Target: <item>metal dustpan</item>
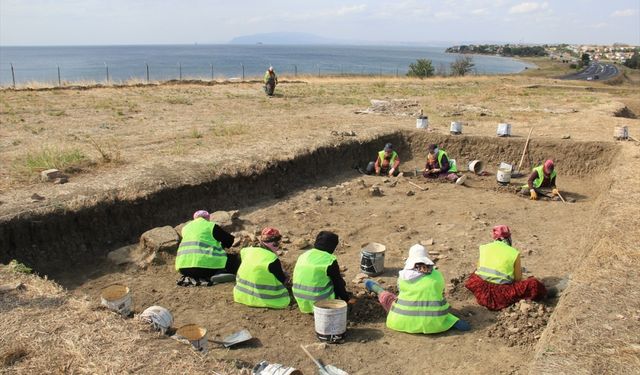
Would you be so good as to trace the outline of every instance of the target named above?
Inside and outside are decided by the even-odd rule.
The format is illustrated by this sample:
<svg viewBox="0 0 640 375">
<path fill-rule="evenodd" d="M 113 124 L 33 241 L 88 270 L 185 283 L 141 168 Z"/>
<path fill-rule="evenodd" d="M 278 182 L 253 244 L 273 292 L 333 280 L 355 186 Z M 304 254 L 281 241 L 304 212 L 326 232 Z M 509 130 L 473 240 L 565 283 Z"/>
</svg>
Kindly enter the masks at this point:
<svg viewBox="0 0 640 375">
<path fill-rule="evenodd" d="M 222 345 L 227 348 L 252 339 L 253 337 L 247 329 L 243 329 L 243 330 L 233 333 L 223 338 L 221 341 L 209 339 L 209 341 Z"/>
</svg>

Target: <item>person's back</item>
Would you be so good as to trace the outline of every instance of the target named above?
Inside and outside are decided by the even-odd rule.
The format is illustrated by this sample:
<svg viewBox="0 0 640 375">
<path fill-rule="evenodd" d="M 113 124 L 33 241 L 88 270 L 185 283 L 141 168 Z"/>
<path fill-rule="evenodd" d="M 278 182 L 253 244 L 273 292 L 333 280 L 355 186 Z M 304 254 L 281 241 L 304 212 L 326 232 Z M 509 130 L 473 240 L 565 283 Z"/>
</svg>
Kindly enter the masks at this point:
<svg viewBox="0 0 640 375">
<path fill-rule="evenodd" d="M 333 284 L 327 274 L 327 269 L 336 259 L 336 257 L 324 251 L 313 248 L 302 254 L 298 259 L 295 266 L 293 276 L 293 285 L 292 289 L 294 297 L 298 304 L 300 311 L 307 313 L 313 312 L 313 304 L 317 301 L 324 299 L 331 299 L 335 298 Z"/>
<path fill-rule="evenodd" d="M 260 247 L 249 247 L 241 249 L 241 264 L 237 272 L 236 285 L 233 292 L 235 302 L 255 307 L 265 307 L 277 309 L 281 309 L 287 307 L 290 302 L 289 294 L 283 283 L 274 276 L 269 269 L 269 265 L 277 260 L 277 255 L 270 250 Z"/>
</svg>

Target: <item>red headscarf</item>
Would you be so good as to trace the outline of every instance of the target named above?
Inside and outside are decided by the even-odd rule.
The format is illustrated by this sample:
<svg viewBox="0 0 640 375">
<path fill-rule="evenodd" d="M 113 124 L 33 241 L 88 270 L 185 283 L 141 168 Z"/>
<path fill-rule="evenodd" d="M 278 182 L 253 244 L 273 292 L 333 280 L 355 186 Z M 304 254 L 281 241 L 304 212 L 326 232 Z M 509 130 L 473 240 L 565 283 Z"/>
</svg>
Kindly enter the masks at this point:
<svg viewBox="0 0 640 375">
<path fill-rule="evenodd" d="M 554 169 L 554 164 L 553 160 L 549 159 L 545 161 L 544 166 L 544 172 L 550 174 Z"/>
<path fill-rule="evenodd" d="M 504 225 L 498 225 L 492 228 L 492 238 L 495 240 L 510 238 L 511 236 L 510 228 L 508 226 Z"/>
<path fill-rule="evenodd" d="M 266 243 L 275 242 L 279 241 L 281 239 L 281 235 L 278 229 L 270 227 L 267 227 L 262 230 L 261 235 L 261 241 Z"/>
</svg>

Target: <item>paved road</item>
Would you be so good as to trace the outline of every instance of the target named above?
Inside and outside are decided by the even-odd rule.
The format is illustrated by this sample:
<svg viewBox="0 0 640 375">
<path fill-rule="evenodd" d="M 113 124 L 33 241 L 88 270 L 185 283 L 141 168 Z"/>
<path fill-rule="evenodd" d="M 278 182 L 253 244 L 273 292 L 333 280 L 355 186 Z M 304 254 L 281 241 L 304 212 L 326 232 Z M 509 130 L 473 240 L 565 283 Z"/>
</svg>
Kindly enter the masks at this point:
<svg viewBox="0 0 640 375">
<path fill-rule="evenodd" d="M 592 62 L 592 63 L 580 72 L 574 73 L 561 77 L 559 79 L 576 80 L 607 80 L 612 78 L 616 76 L 619 72 L 618 68 L 611 64 L 608 64 L 596 62 Z"/>
</svg>

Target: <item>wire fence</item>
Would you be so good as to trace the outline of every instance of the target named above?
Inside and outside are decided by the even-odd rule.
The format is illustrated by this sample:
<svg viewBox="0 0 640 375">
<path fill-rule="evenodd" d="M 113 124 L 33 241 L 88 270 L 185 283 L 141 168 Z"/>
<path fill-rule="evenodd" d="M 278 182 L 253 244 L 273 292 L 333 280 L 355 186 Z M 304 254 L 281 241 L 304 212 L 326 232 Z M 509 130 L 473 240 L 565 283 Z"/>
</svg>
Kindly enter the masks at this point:
<svg viewBox="0 0 640 375">
<path fill-rule="evenodd" d="M 110 65 L 105 63 L 101 66 L 86 67 L 54 65 L 49 68 L 24 67 L 11 63 L 6 66 L 0 67 L 0 85 L 16 87 L 18 85 L 38 83 L 61 86 L 81 82 L 91 82 L 113 84 L 135 81 L 140 82 L 151 82 L 177 80 L 242 80 L 262 77 L 266 69 L 258 66 L 248 66 L 244 64 L 216 66 L 212 63 L 206 65 L 184 64 L 178 61 L 175 65 L 146 63 L 134 65 Z M 381 66 L 349 64 L 294 64 L 276 67 L 276 73 L 280 76 L 298 77 L 299 75 L 326 76 L 405 76 L 408 70 L 406 66 Z M 438 73 L 445 74 L 448 72 L 444 71 Z"/>
</svg>

